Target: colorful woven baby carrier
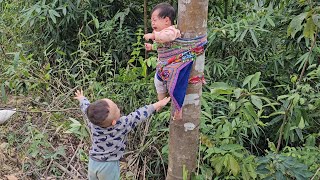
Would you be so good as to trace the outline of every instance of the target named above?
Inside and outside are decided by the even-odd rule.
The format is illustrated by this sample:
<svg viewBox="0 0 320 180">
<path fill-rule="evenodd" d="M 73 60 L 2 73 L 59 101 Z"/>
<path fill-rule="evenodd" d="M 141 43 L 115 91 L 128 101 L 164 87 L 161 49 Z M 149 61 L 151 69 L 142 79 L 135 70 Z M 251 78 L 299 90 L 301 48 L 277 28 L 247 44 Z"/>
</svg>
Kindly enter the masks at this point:
<svg viewBox="0 0 320 180">
<path fill-rule="evenodd" d="M 157 68 L 157 77 L 160 81 L 164 81 L 167 83 L 167 87 L 169 94 L 172 99 L 175 108 L 180 111 L 183 105 L 184 100 L 186 93 L 187 88 L 190 74 L 194 59 L 196 61 L 196 57 L 204 52 L 204 46 L 207 42 L 206 36 L 200 36 L 200 37 L 189 39 L 182 38 L 178 38 L 174 41 L 170 43 L 165 45 L 166 47 L 158 47 L 158 60 L 159 62 Z"/>
</svg>

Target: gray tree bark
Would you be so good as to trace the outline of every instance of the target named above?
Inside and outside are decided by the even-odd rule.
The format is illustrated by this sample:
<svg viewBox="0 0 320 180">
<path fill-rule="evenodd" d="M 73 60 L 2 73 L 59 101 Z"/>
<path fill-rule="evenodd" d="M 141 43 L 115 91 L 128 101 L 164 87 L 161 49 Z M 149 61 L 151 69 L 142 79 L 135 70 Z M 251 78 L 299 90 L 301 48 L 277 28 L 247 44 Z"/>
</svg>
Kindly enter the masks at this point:
<svg viewBox="0 0 320 180">
<path fill-rule="evenodd" d="M 172 180 L 183 179 L 183 169 L 184 165 L 188 173 L 188 179 L 190 179 L 190 174 L 196 171 L 197 163 L 197 154 L 199 146 L 199 128 L 201 107 L 200 102 L 200 98 L 202 94 L 202 86 L 201 82 L 196 84 L 189 84 L 184 102 L 183 111 L 183 119 L 181 120 L 170 121 L 169 131 L 169 158 L 167 180 Z M 194 38 L 207 34 L 208 0 L 178 0 L 178 28 L 181 32 L 183 38 Z M 205 55 L 199 55 L 193 65 L 190 77 L 203 75 Z M 185 130 L 185 126 L 194 124 L 194 129 Z"/>
</svg>

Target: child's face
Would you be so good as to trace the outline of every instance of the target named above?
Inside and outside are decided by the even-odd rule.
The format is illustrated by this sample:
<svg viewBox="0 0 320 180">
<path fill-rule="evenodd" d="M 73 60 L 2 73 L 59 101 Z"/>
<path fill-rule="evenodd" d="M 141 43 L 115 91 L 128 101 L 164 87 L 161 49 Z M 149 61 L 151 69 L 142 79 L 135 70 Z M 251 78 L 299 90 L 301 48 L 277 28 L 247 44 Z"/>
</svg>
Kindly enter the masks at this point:
<svg viewBox="0 0 320 180">
<path fill-rule="evenodd" d="M 151 19 L 151 23 L 153 30 L 158 32 L 172 25 L 171 24 L 169 17 L 162 18 L 160 17 L 159 16 L 160 9 L 155 10 L 152 14 Z"/>
<path fill-rule="evenodd" d="M 108 99 L 102 99 L 104 100 L 108 103 L 109 107 L 109 112 L 108 119 L 110 118 L 112 120 L 116 121 L 120 119 L 120 109 L 118 107 L 112 100 Z"/>
</svg>

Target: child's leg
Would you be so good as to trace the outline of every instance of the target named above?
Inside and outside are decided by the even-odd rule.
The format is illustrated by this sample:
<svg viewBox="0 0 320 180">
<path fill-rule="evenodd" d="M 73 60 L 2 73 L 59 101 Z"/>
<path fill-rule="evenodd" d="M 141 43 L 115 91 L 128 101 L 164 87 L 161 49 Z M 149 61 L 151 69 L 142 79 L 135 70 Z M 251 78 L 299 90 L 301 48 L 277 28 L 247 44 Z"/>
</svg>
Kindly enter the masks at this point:
<svg viewBox="0 0 320 180">
<path fill-rule="evenodd" d="M 102 166 L 98 174 L 98 176 L 99 180 L 119 180 L 120 178 L 120 164 L 119 160 L 117 161 L 113 161 L 103 162 L 104 164 L 103 168 Z"/>
<path fill-rule="evenodd" d="M 157 96 L 158 100 L 161 100 L 165 98 L 167 94 L 167 90 L 166 83 L 164 81 L 160 81 L 157 76 L 157 74 L 155 74 L 154 81 L 155 87 L 157 92 Z M 158 111 L 162 108 L 158 108 L 157 111 Z"/>
<path fill-rule="evenodd" d="M 120 179 L 120 166 L 119 161 L 111 161 L 103 162 L 95 161 L 90 158 L 89 160 L 88 171 L 88 179 L 91 180 L 105 180 L 103 179 L 110 180 L 116 180 Z"/>
<path fill-rule="evenodd" d="M 158 100 L 161 100 L 165 98 L 167 94 L 168 93 L 158 93 L 157 97 L 158 95 Z"/>
</svg>

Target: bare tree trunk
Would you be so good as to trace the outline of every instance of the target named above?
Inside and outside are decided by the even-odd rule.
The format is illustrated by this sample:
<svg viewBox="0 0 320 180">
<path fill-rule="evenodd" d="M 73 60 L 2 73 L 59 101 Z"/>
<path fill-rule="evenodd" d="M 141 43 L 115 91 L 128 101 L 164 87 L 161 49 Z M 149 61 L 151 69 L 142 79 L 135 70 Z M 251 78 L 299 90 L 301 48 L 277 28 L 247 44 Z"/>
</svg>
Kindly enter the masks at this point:
<svg viewBox="0 0 320 180">
<path fill-rule="evenodd" d="M 169 158 L 167 180 L 183 179 L 183 166 L 188 173 L 188 179 L 190 179 L 190 174 L 196 170 L 197 155 L 199 143 L 199 128 L 201 107 L 200 104 L 200 98 L 202 94 L 202 86 L 201 82 L 196 84 L 189 84 L 183 107 L 183 120 L 171 120 L 169 138 Z M 183 38 L 195 38 L 206 34 L 207 30 L 208 0 L 178 0 L 178 28 L 181 32 Z M 198 76 L 202 76 L 204 69 L 204 63 L 205 55 L 199 55 L 193 65 L 190 77 Z M 194 129 L 185 131 L 186 123 L 194 125 Z"/>
</svg>

